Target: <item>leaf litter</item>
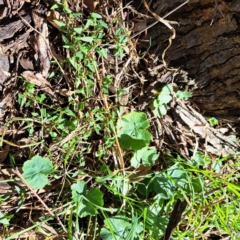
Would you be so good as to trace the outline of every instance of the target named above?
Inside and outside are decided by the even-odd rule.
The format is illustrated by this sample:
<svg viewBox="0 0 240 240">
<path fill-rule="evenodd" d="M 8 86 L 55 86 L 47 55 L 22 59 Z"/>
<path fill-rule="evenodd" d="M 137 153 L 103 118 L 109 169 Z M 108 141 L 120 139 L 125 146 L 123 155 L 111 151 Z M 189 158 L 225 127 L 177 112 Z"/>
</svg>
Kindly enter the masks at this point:
<svg viewBox="0 0 240 240">
<path fill-rule="evenodd" d="M 109 86 L 109 92 L 116 97 L 107 99 L 114 104 L 121 104 L 126 114 L 134 114 L 134 111 L 144 111 L 150 122 L 150 126 L 146 125 L 143 129 L 147 134 L 147 144 L 152 139 L 148 137 L 148 132 L 152 133 L 154 147 L 162 152 L 169 152 L 174 151 L 187 159 L 193 154 L 188 149 L 200 150 L 211 156 L 220 155 L 225 156 L 237 152 L 238 145 L 230 140 L 215 128 L 211 126 L 198 110 L 188 101 L 184 91 L 193 91 L 197 86 L 184 70 L 167 67 L 165 61 L 146 51 L 141 43 L 141 37 L 147 29 L 147 21 L 143 14 L 128 6 L 124 9 L 117 6 L 111 0 L 108 7 L 100 6 L 97 1 L 85 1 L 82 6 L 79 1 L 67 1 L 72 11 L 89 12 L 95 11 L 101 14 L 109 25 L 105 42 L 112 41 L 118 33 L 117 24 L 111 24 L 112 19 L 119 17 L 123 22 L 125 27 L 135 38 L 119 39 L 125 44 L 122 57 L 116 57 L 111 48 L 96 60 L 99 66 L 98 73 L 102 77 L 109 75 L 115 75 L 113 84 Z M 48 103 L 52 111 L 67 103 L 69 97 L 75 96 L 75 90 L 72 91 L 74 72 L 71 67 L 62 69 L 61 64 L 69 55 L 69 50 L 62 47 L 60 28 L 55 22 L 60 21 L 76 28 L 82 27 L 78 21 L 69 19 L 56 10 L 50 10 L 50 5 L 44 1 L 6 1 L 0 5 L 5 10 L 1 12 L 0 39 L 1 54 L 0 71 L 0 89 L 1 93 L 0 102 L 0 137 L 2 138 L 0 150 L 1 169 L 9 169 L 9 166 L 13 165 L 10 159 L 15 159 L 17 165 L 22 165 L 34 151 L 34 155 L 46 155 L 46 147 L 52 150 L 52 154 L 56 167 L 62 168 L 57 159 L 65 143 L 76 137 L 78 132 L 82 131 L 80 126 L 70 134 L 54 142 L 48 137 L 48 133 L 44 133 L 34 128 L 31 133 L 27 132 L 25 124 L 17 120 L 7 124 L 12 119 L 32 117 L 33 108 L 24 109 L 19 104 L 17 95 L 24 93 L 26 86 L 26 81 L 40 93 L 47 93 L 51 99 Z M 161 170 L 165 167 L 156 161 L 157 153 L 143 143 L 143 146 L 152 151 L 148 153 L 142 152 L 138 153 L 143 156 L 143 163 L 136 153 L 130 163 L 135 166 L 130 179 L 141 179 L 141 173 L 146 174 L 150 171 L 147 160 L 150 154 L 154 154 L 153 164 L 155 169 Z M 168 106 L 163 118 L 156 118 L 150 106 L 163 86 L 168 84 L 179 89 L 179 94 L 183 99 L 167 94 L 164 101 Z M 93 188 L 88 193 L 84 193 L 86 198 L 83 206 L 94 216 L 97 212 L 95 204 L 103 206 L 103 202 L 94 202 L 91 191 L 101 194 L 98 188 Z M 104 96 L 98 81 L 94 91 L 96 97 L 87 99 L 84 104 L 89 109 L 95 109 Z M 51 183 L 55 192 L 39 192 L 43 200 L 50 204 L 59 192 L 53 186 L 58 186 L 59 181 L 52 179 Z M 91 137 L 85 140 L 91 141 L 89 148 L 93 151 L 102 141 L 102 139 Z M 8 193 L 17 205 L 20 199 L 15 189 L 11 194 L 9 188 L 14 188 L 13 184 L 8 184 Z M 27 141 L 25 137 L 29 138 L 27 146 L 36 146 L 32 151 L 29 147 L 20 150 L 7 143 L 12 142 L 18 146 Z M 90 171 L 96 171 L 92 154 L 88 152 L 86 158 Z M 25 211 L 26 215 L 38 220 L 37 210 Z M 58 66 L 62 75 L 59 79 L 50 76 Z M 79 182 L 71 187 L 76 199 L 77 191 L 72 187 L 83 187 L 83 182 Z M 128 97 L 124 100 L 117 96 L 117 92 L 122 89 L 126 90 L 123 96 Z M 33 144 L 47 136 L 46 146 Z M 62 192 L 67 191 L 70 185 L 62 183 Z M 13 224 L 21 226 L 20 219 L 15 217 Z M 111 221 L 121 221 L 122 216 L 111 218 Z M 107 229 L 103 229 L 101 234 L 110 235 Z M 31 204 L 31 199 L 27 198 L 26 205 Z M 56 130 L 56 132 L 64 130 L 64 126 Z M 23 224 L 27 227 L 27 216 Z M 78 40 L 89 41 L 86 37 Z M 52 200 L 48 200 L 47 194 L 49 193 Z M 18 208 L 25 210 L 24 204 Z M 131 148 L 126 141 L 126 148 Z M 82 148 L 79 143 L 75 148 Z M 122 229 L 129 228 L 129 223 Z M 51 65 L 51 61 L 55 61 L 55 65 Z M 80 119 L 83 113 L 79 111 Z M 13 174 L 8 179 L 14 179 Z M 3 189 L 5 183 L 0 183 Z M 17 227 L 14 232 L 21 230 Z M 45 114 L 42 109 L 42 118 Z M 25 80 L 20 80 L 21 75 Z M 124 132 L 124 127 L 119 128 Z M 35 206 L 41 206 L 36 202 Z M 12 201 L 11 206 L 15 207 Z M 83 17 L 88 18 L 83 13 Z M 170 30 L 174 29 L 170 25 Z M 88 65 L 91 70 L 92 65 Z M 34 108 L 38 108 L 37 103 Z M 58 124 L 62 124 L 61 119 Z M 50 133 L 54 137 L 54 132 Z M 0 175 L 1 179 L 5 175 Z M 88 197 L 92 202 L 88 202 Z M 136 19 L 132 20 L 133 15 Z"/>
</svg>

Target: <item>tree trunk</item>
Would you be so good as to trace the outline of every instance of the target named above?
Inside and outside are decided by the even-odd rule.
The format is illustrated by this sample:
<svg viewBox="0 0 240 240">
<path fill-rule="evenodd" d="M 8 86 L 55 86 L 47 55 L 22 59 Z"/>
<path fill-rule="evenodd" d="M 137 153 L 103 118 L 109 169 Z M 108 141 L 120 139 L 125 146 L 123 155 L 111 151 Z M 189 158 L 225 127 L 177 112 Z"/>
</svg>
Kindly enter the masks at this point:
<svg viewBox="0 0 240 240">
<path fill-rule="evenodd" d="M 191 77 L 195 79 L 198 87 L 193 94 L 192 100 L 205 114 L 226 119 L 237 123 L 240 116 L 240 20 L 240 0 L 190 0 L 189 2 L 166 18 L 168 20 L 177 21 L 180 25 L 172 25 L 176 31 L 176 37 L 173 41 L 171 46 L 167 51 L 165 55 L 165 59 L 169 66 L 180 67 L 188 72 Z M 168 39 L 172 32 L 165 26 L 161 22 L 148 30 L 145 40 L 151 36 L 152 40 L 152 49 L 160 56 L 168 44 Z M 184 2 L 184 0 L 160 0 L 148 2 L 148 6 L 153 12 L 162 17 Z M 148 11 L 148 15 L 152 15 Z"/>
</svg>

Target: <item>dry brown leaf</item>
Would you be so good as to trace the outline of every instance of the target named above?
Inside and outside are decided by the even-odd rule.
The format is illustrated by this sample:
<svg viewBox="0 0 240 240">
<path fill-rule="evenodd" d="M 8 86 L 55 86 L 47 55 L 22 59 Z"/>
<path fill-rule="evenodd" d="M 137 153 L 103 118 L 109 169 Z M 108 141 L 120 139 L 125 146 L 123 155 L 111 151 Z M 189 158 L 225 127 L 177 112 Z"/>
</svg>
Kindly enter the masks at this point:
<svg viewBox="0 0 240 240">
<path fill-rule="evenodd" d="M 10 66 L 8 56 L 1 53 L 0 54 L 0 60 L 1 58 L 0 65 L 0 83 L 2 84 L 10 75 L 9 71 L 8 73 Z"/>
<path fill-rule="evenodd" d="M 44 77 L 48 77 L 49 73 L 50 65 L 50 48 L 48 38 L 48 28 L 47 24 L 42 16 L 42 13 L 40 9 L 37 9 L 32 12 L 32 17 L 34 22 L 35 28 L 39 33 L 35 32 L 33 37 L 32 40 L 32 44 L 36 53 L 37 58 L 39 65 L 40 71 L 43 76 Z M 40 36 L 39 32 L 40 33 L 42 34 Z"/>
<path fill-rule="evenodd" d="M 143 31 L 147 28 L 147 20 L 143 20 L 135 19 L 133 21 L 134 24 L 133 31 L 135 33 Z"/>
<path fill-rule="evenodd" d="M 92 0 L 85 0 L 83 1 L 86 6 L 87 6 L 90 11 L 95 11 L 95 10 L 97 6 L 98 4 L 99 6 L 99 1 L 97 0 L 96 1 Z"/>
<path fill-rule="evenodd" d="M 36 73 L 35 75 L 33 71 L 24 71 L 22 74 L 23 77 L 29 82 L 41 88 L 41 90 L 45 91 L 46 92 L 52 96 L 55 96 L 54 92 L 51 90 L 51 86 L 49 82 L 43 77 L 41 73 Z"/>
<path fill-rule="evenodd" d="M 67 19 L 66 17 L 62 15 L 58 12 L 54 10 L 52 10 L 47 13 L 47 21 L 53 25 L 51 26 L 53 26 L 59 30 L 60 31 L 61 31 L 60 27 L 53 21 L 56 20 L 61 22 L 66 23 L 67 23 L 72 27 L 78 27 L 79 25 L 78 21 L 74 18 L 71 20 Z"/>
<path fill-rule="evenodd" d="M 22 56 L 19 61 L 20 65 L 26 70 L 34 70 L 33 62 L 32 61 L 29 57 L 29 56 L 26 57 Z"/>
<path fill-rule="evenodd" d="M 129 178 L 131 182 L 138 182 L 143 180 L 148 172 L 151 168 L 152 167 L 141 165 L 135 170 L 137 172 L 133 174 L 129 177 Z"/>
<path fill-rule="evenodd" d="M 7 143 L 2 149 L 2 151 L 0 148 L 0 163 L 2 163 L 6 158 L 9 152 L 9 149 L 10 147 Z"/>
<path fill-rule="evenodd" d="M 74 91 L 70 91 L 67 89 L 58 89 L 60 90 L 56 90 L 56 92 L 63 96 L 67 97 L 70 96 L 76 92 Z"/>
</svg>

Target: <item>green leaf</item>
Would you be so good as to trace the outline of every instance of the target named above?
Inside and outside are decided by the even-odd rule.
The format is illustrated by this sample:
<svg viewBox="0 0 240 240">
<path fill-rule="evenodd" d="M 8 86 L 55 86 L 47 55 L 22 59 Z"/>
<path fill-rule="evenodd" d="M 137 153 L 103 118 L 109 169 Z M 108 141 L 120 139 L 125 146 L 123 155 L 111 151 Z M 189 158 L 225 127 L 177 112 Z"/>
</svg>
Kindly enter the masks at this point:
<svg viewBox="0 0 240 240">
<path fill-rule="evenodd" d="M 0 224 L 7 225 L 9 225 L 9 221 L 0 210 Z"/>
<path fill-rule="evenodd" d="M 107 224 L 108 228 L 112 229 L 112 230 L 114 234 L 114 239 L 110 230 L 106 228 L 102 228 L 100 232 L 100 237 L 104 240 L 110 240 L 115 239 L 119 240 L 126 239 L 126 238 L 131 227 L 131 225 L 128 220 L 127 217 L 120 215 L 118 215 L 104 220 L 106 226 Z"/>
<path fill-rule="evenodd" d="M 167 170 L 167 175 L 170 176 L 171 180 L 174 180 L 174 184 L 177 186 L 181 186 L 183 187 L 186 183 L 188 181 L 188 177 L 186 171 L 184 171 L 179 164 L 176 164 L 172 166 Z"/>
<path fill-rule="evenodd" d="M 211 161 L 208 156 L 207 157 L 204 153 L 200 152 L 196 152 L 194 156 L 191 157 L 190 162 L 192 165 L 197 167 L 202 166 L 207 166 Z"/>
<path fill-rule="evenodd" d="M 168 178 L 166 173 L 159 173 L 155 178 L 153 182 L 154 184 L 156 194 L 157 192 L 161 198 L 165 199 L 169 199 L 173 195 L 176 188 L 176 185 Z"/>
<path fill-rule="evenodd" d="M 78 181 L 78 182 L 72 185 L 71 188 L 72 192 L 72 196 L 73 200 L 77 203 L 82 199 L 82 196 L 80 195 L 85 195 L 86 193 L 86 183 L 83 181 Z"/>
<path fill-rule="evenodd" d="M 82 34 L 83 29 L 80 27 L 78 28 L 73 28 L 74 32 L 79 33 L 77 34 Z"/>
<path fill-rule="evenodd" d="M 88 192 L 86 196 L 86 197 L 90 203 L 95 205 L 98 206 L 102 207 L 104 203 L 103 198 L 103 194 L 100 190 L 99 188 L 91 188 Z"/>
<path fill-rule="evenodd" d="M 159 94 L 158 97 L 158 99 L 161 105 L 166 104 L 167 104 L 172 100 L 172 96 L 171 95 Z"/>
<path fill-rule="evenodd" d="M 68 116 L 76 118 L 76 115 L 72 112 L 74 111 L 70 110 L 67 106 L 67 109 L 66 107 L 64 111 L 65 113 L 65 114 L 69 115 Z"/>
<path fill-rule="evenodd" d="M 168 109 L 166 104 L 162 104 L 164 105 L 160 105 L 156 108 L 155 109 L 154 111 L 155 115 L 161 118 L 162 118 L 165 114 L 166 116 L 167 110 Z"/>
<path fill-rule="evenodd" d="M 150 166 L 154 164 L 158 157 L 158 155 L 156 149 L 157 148 L 151 148 L 147 146 L 135 152 L 131 160 L 131 166 L 137 168 L 138 168 L 140 164 L 143 164 L 145 166 Z"/>
<path fill-rule="evenodd" d="M 164 86 L 162 89 L 160 94 L 163 95 L 169 95 L 173 93 L 173 87 L 170 83 L 169 85 Z"/>
<path fill-rule="evenodd" d="M 151 140 L 151 134 L 145 129 L 150 126 L 148 120 L 147 122 L 147 117 L 145 113 L 133 112 L 130 113 L 125 115 L 120 119 L 118 120 L 117 125 L 118 135 L 120 143 L 123 148 L 128 149 L 132 148 L 134 150 L 138 150 L 148 145 Z"/>
<path fill-rule="evenodd" d="M 188 97 L 192 97 L 191 96 L 190 92 L 178 90 L 176 94 L 176 97 L 180 99 L 188 100 L 190 98 Z"/>
<path fill-rule="evenodd" d="M 26 161 L 23 166 L 23 176 L 29 185 L 34 189 L 40 189 L 45 187 L 49 182 L 47 176 L 47 175 L 51 173 L 53 169 L 53 166 L 51 162 L 48 158 L 44 158 L 40 156 L 35 156 L 30 160 Z"/>
<path fill-rule="evenodd" d="M 92 12 L 91 15 L 91 17 L 97 19 L 101 19 L 102 17 L 100 14 Z"/>
<path fill-rule="evenodd" d="M 222 161 L 218 160 L 215 160 L 212 164 L 211 169 L 215 172 L 220 173 L 222 168 Z"/>
<path fill-rule="evenodd" d="M 218 120 L 216 118 L 212 117 L 208 119 L 208 123 L 209 122 L 211 126 L 215 126 L 218 125 Z"/>
<path fill-rule="evenodd" d="M 61 27 L 65 27 L 66 25 L 66 23 L 56 20 L 52 20 L 61 28 Z"/>
<path fill-rule="evenodd" d="M 84 42 L 92 43 L 93 39 L 93 37 L 88 36 L 86 37 L 81 37 L 78 39 Z"/>
<path fill-rule="evenodd" d="M 102 49 L 96 51 L 100 54 L 98 55 L 100 55 L 106 59 L 107 59 L 107 55 L 108 57 L 107 53 L 107 49 L 106 48 L 102 48 Z"/>
<path fill-rule="evenodd" d="M 95 216 L 98 212 L 98 208 L 103 206 L 104 202 L 103 201 L 103 195 L 101 191 L 97 188 L 93 188 L 86 192 L 86 183 L 83 181 L 78 181 L 77 183 L 72 185 L 71 187 L 73 200 L 77 203 L 77 212 L 79 217 L 85 217 L 89 215 L 91 216 Z"/>
</svg>

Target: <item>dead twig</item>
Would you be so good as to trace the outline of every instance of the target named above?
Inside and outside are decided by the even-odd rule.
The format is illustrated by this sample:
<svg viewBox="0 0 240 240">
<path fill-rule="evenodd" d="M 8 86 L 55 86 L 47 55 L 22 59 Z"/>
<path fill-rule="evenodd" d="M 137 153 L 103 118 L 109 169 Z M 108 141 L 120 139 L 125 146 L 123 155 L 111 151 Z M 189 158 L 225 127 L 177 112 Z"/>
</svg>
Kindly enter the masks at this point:
<svg viewBox="0 0 240 240">
<path fill-rule="evenodd" d="M 21 180 L 31 192 L 41 203 L 51 216 L 53 216 L 58 222 L 64 231 L 66 234 L 67 232 L 67 231 L 63 224 L 57 215 L 52 212 L 44 202 L 39 196 L 30 186 L 25 180 L 21 173 L 19 171 L 17 167 L 15 170 L 12 170 Z"/>
<path fill-rule="evenodd" d="M 214 21 L 214 18 L 218 10 L 221 14 L 223 18 L 224 16 L 224 15 L 220 7 L 219 8 L 218 0 L 215 0 L 215 8 L 212 18 L 212 20 L 210 24 L 211 27 Z"/>
<path fill-rule="evenodd" d="M 174 39 L 176 35 L 176 31 L 175 30 L 171 25 L 172 24 L 178 24 L 177 22 L 165 20 L 165 19 L 159 16 L 150 10 L 146 2 L 144 0 L 144 5 L 148 11 L 152 14 L 157 21 L 162 23 L 169 28 L 172 32 L 172 36 L 169 37 L 169 43 L 167 47 L 168 48 L 165 48 L 162 54 L 162 60 L 165 67 L 167 67 L 167 65 L 164 59 L 165 54 L 168 49 L 172 44 L 172 40 Z M 188 0 L 183 4 L 185 4 L 190 0 Z"/>
<path fill-rule="evenodd" d="M 160 17 L 165 21 L 166 21 L 168 20 L 164 20 L 164 19 L 180 8 L 184 5 L 190 1 L 188 0 L 186 1 L 185 2 L 181 4 L 177 7 L 165 15 L 166 16 Z M 137 36 L 143 32 L 154 26 L 158 23 L 159 23 L 159 20 L 158 20 L 154 22 L 146 28 L 141 31 L 138 32 L 132 36 L 131 35 L 131 39 Z M 176 23 L 177 22 L 168 21 L 168 22 L 172 24 Z"/>
</svg>

